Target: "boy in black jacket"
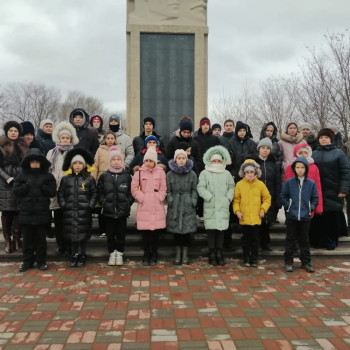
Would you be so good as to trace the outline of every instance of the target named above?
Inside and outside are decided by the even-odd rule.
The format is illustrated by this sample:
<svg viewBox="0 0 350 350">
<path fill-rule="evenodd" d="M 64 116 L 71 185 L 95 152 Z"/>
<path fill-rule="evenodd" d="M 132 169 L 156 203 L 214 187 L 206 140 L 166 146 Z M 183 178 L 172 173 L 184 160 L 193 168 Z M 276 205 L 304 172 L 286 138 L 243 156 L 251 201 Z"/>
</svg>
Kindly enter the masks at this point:
<svg viewBox="0 0 350 350">
<path fill-rule="evenodd" d="M 19 222 L 23 237 L 23 262 L 18 271 L 23 272 L 33 267 L 35 260 L 40 270 L 47 270 L 46 257 L 47 250 L 46 241 L 46 234 L 51 220 L 50 201 L 50 197 L 54 197 L 56 193 L 56 182 L 54 177 L 48 170 L 51 163 L 46 158 L 38 149 L 33 148 L 27 156 L 23 160 L 21 164 L 24 173 L 18 175 L 15 179 L 13 191 L 20 201 L 19 208 Z"/>
</svg>

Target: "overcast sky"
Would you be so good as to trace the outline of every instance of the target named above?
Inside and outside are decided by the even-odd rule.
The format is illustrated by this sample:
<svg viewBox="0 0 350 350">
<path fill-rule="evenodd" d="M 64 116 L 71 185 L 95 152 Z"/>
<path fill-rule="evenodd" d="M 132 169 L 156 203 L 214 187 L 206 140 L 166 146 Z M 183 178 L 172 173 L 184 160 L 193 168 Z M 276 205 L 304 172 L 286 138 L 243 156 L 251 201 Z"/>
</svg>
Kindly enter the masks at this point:
<svg viewBox="0 0 350 350">
<path fill-rule="evenodd" d="M 0 86 L 12 82 L 35 82 L 58 88 L 64 97 L 71 90 L 79 90 L 103 101 L 106 108 L 112 112 L 126 110 L 126 0 L 2 0 L 0 6 Z M 342 32 L 350 26 L 350 0 L 208 0 L 209 52 L 209 105 L 216 101 L 222 93 L 232 95 L 239 94 L 246 83 L 252 88 L 256 88 L 261 81 L 273 74 L 286 75 L 295 70 L 307 53 L 305 46 L 321 47 L 324 42 L 323 35 L 328 32 Z"/>
</svg>

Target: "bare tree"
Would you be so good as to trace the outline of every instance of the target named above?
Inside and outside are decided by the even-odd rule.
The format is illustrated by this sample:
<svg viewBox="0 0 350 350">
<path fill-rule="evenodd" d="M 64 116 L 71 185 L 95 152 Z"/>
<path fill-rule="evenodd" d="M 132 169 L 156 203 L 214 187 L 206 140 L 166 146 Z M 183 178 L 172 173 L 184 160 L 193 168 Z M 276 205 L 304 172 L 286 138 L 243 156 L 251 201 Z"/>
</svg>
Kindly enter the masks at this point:
<svg viewBox="0 0 350 350">
<path fill-rule="evenodd" d="M 236 110 L 236 103 L 233 97 L 228 95 L 227 93 L 223 91 L 223 92 L 219 98 L 214 104 L 210 113 L 210 118 L 214 121 L 219 123 L 222 125 L 224 124 L 225 120 L 234 118 Z"/>
<path fill-rule="evenodd" d="M 50 119 L 55 122 L 57 119 L 57 110 L 60 98 L 60 94 L 57 89 L 40 84 L 35 84 L 31 82 L 27 83 L 14 83 L 10 84 L 5 88 L 4 92 L 6 103 L 4 107 L 4 113 L 7 119 L 13 119 L 23 121 L 32 121 L 34 125 L 37 129 L 43 119 Z"/>
<path fill-rule="evenodd" d="M 0 94 L 0 117 L 1 121 L 4 121 L 6 117 L 6 113 L 7 100 L 5 95 L 3 91 L 1 89 Z"/>
<path fill-rule="evenodd" d="M 76 91 L 70 91 L 65 101 L 60 105 L 59 112 L 59 116 L 60 120 L 67 120 L 71 112 L 76 108 L 82 108 L 90 115 L 98 114 L 103 117 L 108 112 L 104 108 L 102 102 L 98 99 L 94 97 L 84 95 L 82 92 Z"/>
</svg>

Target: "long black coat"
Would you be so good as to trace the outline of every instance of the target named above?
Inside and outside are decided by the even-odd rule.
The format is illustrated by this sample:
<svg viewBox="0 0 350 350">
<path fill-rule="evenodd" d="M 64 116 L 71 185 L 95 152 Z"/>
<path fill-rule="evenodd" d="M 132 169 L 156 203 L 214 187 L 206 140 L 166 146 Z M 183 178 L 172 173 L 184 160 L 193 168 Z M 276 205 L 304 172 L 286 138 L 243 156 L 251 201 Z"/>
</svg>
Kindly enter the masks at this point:
<svg viewBox="0 0 350 350">
<path fill-rule="evenodd" d="M 131 177 L 128 171 L 124 171 L 118 174 L 113 173 L 108 170 L 99 177 L 98 184 L 98 201 L 102 208 L 101 213 L 105 216 L 115 218 L 128 217 L 130 213 L 131 206 L 134 200 L 131 194 Z"/>
<path fill-rule="evenodd" d="M 90 176 L 84 176 L 80 173 L 78 174 L 72 174 L 64 176 L 61 181 L 57 196 L 60 207 L 63 209 L 63 231 L 65 236 L 72 241 L 78 242 L 80 241 L 84 241 L 90 238 L 91 233 L 92 215 L 91 215 L 96 203 L 97 197 L 97 189 L 95 179 Z"/>
<path fill-rule="evenodd" d="M 323 201 L 323 206 L 324 212 L 331 211 L 343 211 L 343 198 L 338 198 L 339 193 L 349 194 L 350 178 L 350 170 L 349 163 L 343 151 L 337 148 L 335 144 L 329 144 L 331 145 L 324 146 L 318 145 L 317 149 L 313 152 L 312 157 L 319 169 L 322 189 Z"/>
<path fill-rule="evenodd" d="M 56 193 L 56 181 L 53 175 L 46 170 L 42 169 L 26 169 L 23 173 L 18 175 L 15 179 L 13 190 L 14 194 L 19 198 L 19 223 L 29 225 L 44 225 L 49 224 L 51 219 L 50 202 L 50 197 L 54 197 Z"/>
</svg>

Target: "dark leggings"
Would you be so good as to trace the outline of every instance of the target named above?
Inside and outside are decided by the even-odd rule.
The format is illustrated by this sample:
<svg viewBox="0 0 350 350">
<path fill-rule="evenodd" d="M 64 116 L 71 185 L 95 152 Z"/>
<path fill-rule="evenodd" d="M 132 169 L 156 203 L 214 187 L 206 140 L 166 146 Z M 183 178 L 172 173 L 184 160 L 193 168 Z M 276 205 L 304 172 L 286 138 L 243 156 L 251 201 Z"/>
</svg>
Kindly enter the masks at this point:
<svg viewBox="0 0 350 350">
<path fill-rule="evenodd" d="M 86 254 L 86 242 L 85 240 L 83 241 L 78 241 L 80 242 L 72 241 L 71 243 L 72 255 L 81 255 L 85 256 Z"/>
<path fill-rule="evenodd" d="M 189 246 L 190 240 L 190 234 L 174 234 L 174 240 L 175 246 Z"/>
<path fill-rule="evenodd" d="M 223 246 L 225 231 L 215 230 L 208 230 L 207 233 L 208 248 L 211 249 L 223 249 Z"/>
<path fill-rule="evenodd" d="M 147 230 L 141 230 L 140 232 L 142 233 L 144 250 L 145 251 L 157 252 L 158 246 L 158 241 L 161 230 L 153 230 L 155 231 Z"/>
</svg>

